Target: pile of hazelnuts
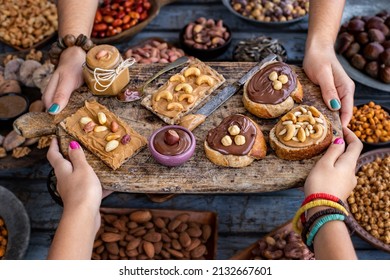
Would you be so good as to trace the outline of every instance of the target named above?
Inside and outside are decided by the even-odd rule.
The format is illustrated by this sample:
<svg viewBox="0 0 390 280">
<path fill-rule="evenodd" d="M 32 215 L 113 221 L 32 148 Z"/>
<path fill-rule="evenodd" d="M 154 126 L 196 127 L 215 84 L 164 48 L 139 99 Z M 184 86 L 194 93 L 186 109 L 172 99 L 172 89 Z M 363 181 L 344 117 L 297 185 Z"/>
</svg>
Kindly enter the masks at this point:
<svg viewBox="0 0 390 280">
<path fill-rule="evenodd" d="M 386 10 L 373 16 L 356 16 L 341 26 L 336 44 L 336 52 L 346 57 L 352 66 L 374 78 L 386 83 L 390 83 L 390 14 Z"/>
</svg>

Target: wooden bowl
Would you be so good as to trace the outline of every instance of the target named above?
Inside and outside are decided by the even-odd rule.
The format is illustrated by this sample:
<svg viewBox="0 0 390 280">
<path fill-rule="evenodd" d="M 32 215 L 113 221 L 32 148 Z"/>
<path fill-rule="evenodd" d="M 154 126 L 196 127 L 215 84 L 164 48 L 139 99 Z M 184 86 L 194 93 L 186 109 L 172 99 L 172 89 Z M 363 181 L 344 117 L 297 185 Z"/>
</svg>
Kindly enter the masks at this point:
<svg viewBox="0 0 390 280">
<path fill-rule="evenodd" d="M 390 244 L 387 244 L 373 236 L 362 227 L 354 218 L 353 214 L 351 215 L 356 234 L 364 240 L 376 248 L 383 250 L 390 253 Z M 383 149 L 378 149 L 362 154 L 359 158 L 357 162 L 356 169 L 356 174 L 362 166 L 366 164 L 375 161 L 376 157 L 384 158 L 390 155 L 390 148 L 385 148 Z"/>
<path fill-rule="evenodd" d="M 141 31 L 159 14 L 160 8 L 171 3 L 175 2 L 177 0 L 150 0 L 151 6 L 148 18 L 132 27 L 113 36 L 102 38 L 91 38 L 94 43 L 97 44 L 111 44 L 121 42 L 125 40 L 129 40 Z"/>
</svg>

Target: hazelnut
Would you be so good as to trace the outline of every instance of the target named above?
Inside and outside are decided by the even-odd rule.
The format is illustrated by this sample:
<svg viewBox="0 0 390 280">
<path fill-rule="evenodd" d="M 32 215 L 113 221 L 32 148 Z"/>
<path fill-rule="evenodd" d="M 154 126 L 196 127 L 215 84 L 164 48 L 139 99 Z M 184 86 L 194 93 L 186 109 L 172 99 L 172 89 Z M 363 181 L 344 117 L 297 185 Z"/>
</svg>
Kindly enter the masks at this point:
<svg viewBox="0 0 390 280">
<path fill-rule="evenodd" d="M 226 147 L 232 145 L 232 140 L 230 136 L 226 135 L 221 139 L 221 141 L 222 145 Z"/>
<path fill-rule="evenodd" d="M 369 41 L 368 33 L 366 32 L 362 32 L 358 33 L 355 37 L 356 37 L 356 40 L 359 44 L 364 45 L 368 43 Z"/>
<path fill-rule="evenodd" d="M 390 83 L 390 66 L 385 66 L 387 67 L 380 68 L 379 72 L 379 76 L 381 80 L 385 83 Z"/>
<path fill-rule="evenodd" d="M 349 58 L 353 56 L 353 55 L 358 53 L 360 49 L 360 47 L 359 43 L 355 42 L 353 43 L 349 46 L 349 47 L 345 52 L 345 54 L 344 52 L 345 57 Z"/>
<path fill-rule="evenodd" d="M 236 135 L 234 139 L 235 144 L 239 146 L 244 145 L 246 141 L 245 136 L 241 135 Z"/>
<path fill-rule="evenodd" d="M 174 145 L 178 143 L 180 139 L 180 137 L 176 131 L 172 129 L 170 129 L 166 131 L 164 135 L 164 140 L 167 145 Z"/>
<path fill-rule="evenodd" d="M 378 74 L 378 63 L 375 61 L 371 61 L 365 65 L 364 71 L 370 76 L 374 78 L 377 78 Z"/>
<path fill-rule="evenodd" d="M 364 47 L 363 52 L 365 58 L 369 60 L 377 60 L 379 56 L 384 50 L 383 46 L 380 43 L 376 42 L 371 42 Z"/>
<path fill-rule="evenodd" d="M 282 74 L 282 75 L 279 76 L 278 79 L 282 84 L 286 84 L 288 82 L 288 78 L 287 75 Z"/>
<path fill-rule="evenodd" d="M 351 61 L 350 61 L 353 66 L 358 69 L 361 70 L 365 67 L 366 62 L 365 58 L 361 55 L 360 54 L 356 54 L 352 56 Z"/>
<path fill-rule="evenodd" d="M 369 40 L 372 42 L 377 42 L 381 43 L 385 41 L 385 36 L 382 31 L 372 28 L 374 29 L 369 29 L 367 33 L 368 35 Z"/>
<path fill-rule="evenodd" d="M 348 27 L 347 27 L 349 32 L 354 33 L 363 32 L 365 28 L 365 22 L 362 20 L 357 18 L 352 20 L 348 23 Z"/>
<path fill-rule="evenodd" d="M 276 71 L 272 71 L 269 75 L 269 80 L 274 81 L 278 79 L 278 75 Z"/>
<path fill-rule="evenodd" d="M 282 89 L 282 82 L 281 82 L 277 80 L 276 80 L 274 81 L 273 82 L 273 87 L 275 90 L 279 90 Z"/>
<path fill-rule="evenodd" d="M 380 54 L 379 57 L 380 62 L 386 66 L 390 66 L 390 48 L 388 48 Z"/>
<path fill-rule="evenodd" d="M 236 125 L 232 125 L 234 126 L 230 126 L 228 129 L 230 135 L 234 136 L 239 134 L 240 132 L 240 128 Z"/>
<path fill-rule="evenodd" d="M 337 53 L 342 54 L 345 52 L 354 40 L 354 37 L 350 34 L 348 32 L 344 32 L 340 34 L 337 39 L 336 48 Z"/>
</svg>

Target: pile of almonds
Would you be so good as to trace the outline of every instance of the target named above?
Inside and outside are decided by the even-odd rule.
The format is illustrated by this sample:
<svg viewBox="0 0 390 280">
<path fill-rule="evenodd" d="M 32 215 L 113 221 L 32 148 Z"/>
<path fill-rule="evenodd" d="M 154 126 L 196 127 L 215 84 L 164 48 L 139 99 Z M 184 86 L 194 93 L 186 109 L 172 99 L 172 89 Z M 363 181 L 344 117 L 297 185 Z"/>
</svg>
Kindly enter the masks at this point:
<svg viewBox="0 0 390 280">
<path fill-rule="evenodd" d="M 180 57 L 184 56 L 184 51 L 175 47 L 168 45 L 168 43 L 155 40 L 146 41 L 142 46 L 131 48 L 125 51 L 125 55 L 124 55 L 126 59 L 131 57 L 134 58 L 136 62 L 141 64 L 160 63 L 168 63 L 174 61 Z"/>
<path fill-rule="evenodd" d="M 4 257 L 6 251 L 8 240 L 8 231 L 7 231 L 5 223 L 2 217 L 0 217 L 0 259 Z"/>
<path fill-rule="evenodd" d="M 259 241 L 257 247 L 251 251 L 252 255 L 252 259 L 263 260 L 276 260 L 280 259 L 291 260 L 310 260 L 314 259 L 314 255 L 306 246 L 299 235 L 293 231 L 283 230 L 280 232 L 278 232 L 272 235 L 269 235 Z"/>
<path fill-rule="evenodd" d="M 385 11 L 372 16 L 356 16 L 344 24 L 340 29 L 336 44 L 336 51 L 347 59 L 352 66 L 368 75 L 385 83 L 390 83 L 390 14 Z"/>
<path fill-rule="evenodd" d="M 190 47 L 197 49 L 202 49 L 206 50 L 209 49 L 213 49 L 225 45 L 229 39 L 231 35 L 227 29 L 224 25 L 223 20 L 216 21 L 213 19 L 208 19 L 201 17 L 193 22 L 189 23 L 186 27 L 183 36 L 184 44 Z"/>
<path fill-rule="evenodd" d="M 105 151 L 110 152 L 118 148 L 119 144 L 125 145 L 129 143 L 131 139 L 130 135 L 126 134 L 122 135 L 118 133 L 119 129 L 119 124 L 114 120 L 110 123 L 107 122 L 107 117 L 104 112 L 97 112 L 97 123 L 89 117 L 84 117 L 80 118 L 79 122 L 84 132 L 89 133 L 99 133 L 103 132 L 108 133 L 103 137 L 107 142 L 105 146 Z"/>
<path fill-rule="evenodd" d="M 135 260 L 158 259 L 205 259 L 209 257 L 212 252 L 208 252 L 209 247 L 207 244 L 211 241 L 212 229 L 210 225 L 190 221 L 190 216 L 186 213 L 181 214 L 173 218 L 161 217 L 157 215 L 153 215 L 149 210 L 137 210 L 127 215 L 125 214 L 106 214 L 102 213 L 102 219 L 101 226 L 97 233 L 93 247 L 92 259 L 96 260 L 115 259 L 120 259 L 125 260 L 130 259 Z"/>
<path fill-rule="evenodd" d="M 93 29 L 91 34 L 93 38 L 103 38 L 113 36 L 132 27 L 148 18 L 148 12 L 151 8 L 151 4 L 149 0 L 104 0 L 102 5 L 97 10 L 95 17 Z"/>
</svg>

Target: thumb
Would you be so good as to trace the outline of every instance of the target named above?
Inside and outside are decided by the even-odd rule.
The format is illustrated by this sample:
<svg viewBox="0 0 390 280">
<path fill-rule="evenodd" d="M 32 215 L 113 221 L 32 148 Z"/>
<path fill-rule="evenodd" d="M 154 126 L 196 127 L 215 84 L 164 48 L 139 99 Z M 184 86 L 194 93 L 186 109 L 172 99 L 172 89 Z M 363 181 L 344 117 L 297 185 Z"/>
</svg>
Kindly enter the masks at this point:
<svg viewBox="0 0 390 280">
<path fill-rule="evenodd" d="M 69 145 L 69 156 L 71 163 L 72 161 L 73 169 L 76 169 L 81 168 L 89 164 L 86 161 L 85 155 L 80 145 L 77 141 L 71 141 Z"/>
<path fill-rule="evenodd" d="M 334 79 L 332 71 L 331 70 L 323 73 L 322 77 L 319 81 L 319 85 L 321 89 L 323 100 L 330 110 L 335 111 L 340 110 L 341 106 L 340 100 L 334 83 Z"/>
<path fill-rule="evenodd" d="M 334 166 L 339 157 L 344 153 L 345 147 L 345 143 L 343 139 L 344 138 L 336 138 L 333 142 L 328 148 L 326 152 L 321 158 L 319 161 L 322 164 L 330 164 L 333 166 Z"/>
</svg>

